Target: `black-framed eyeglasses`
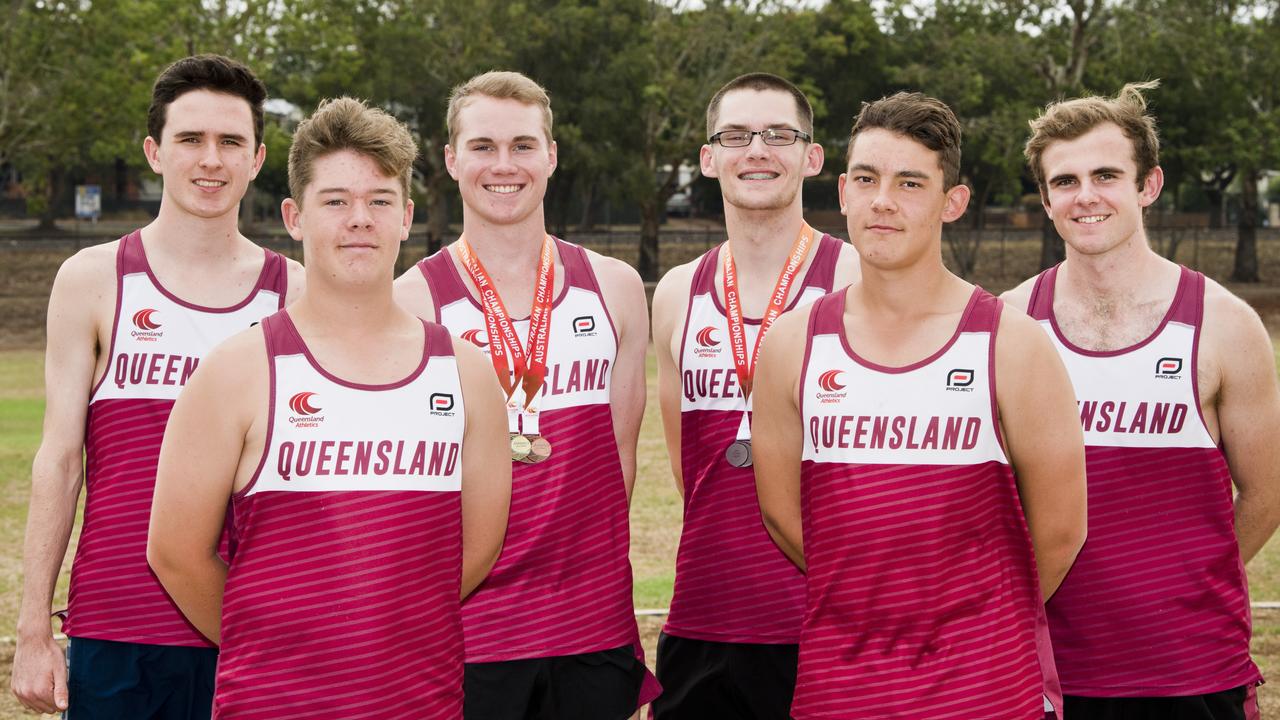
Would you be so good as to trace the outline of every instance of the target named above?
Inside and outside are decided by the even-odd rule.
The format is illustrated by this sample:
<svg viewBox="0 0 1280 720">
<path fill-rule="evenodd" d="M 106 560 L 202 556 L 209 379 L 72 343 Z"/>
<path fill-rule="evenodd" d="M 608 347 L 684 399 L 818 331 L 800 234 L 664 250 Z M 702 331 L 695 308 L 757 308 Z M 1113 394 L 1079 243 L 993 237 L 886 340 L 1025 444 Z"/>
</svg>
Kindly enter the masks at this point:
<svg viewBox="0 0 1280 720">
<path fill-rule="evenodd" d="M 726 148 L 735 148 L 749 146 L 756 135 L 761 136 L 764 143 L 771 146 L 790 146 L 799 140 L 807 142 L 811 141 L 811 135 L 800 130 L 788 128 L 769 128 L 761 131 L 737 130 L 724 130 L 711 135 L 708 142 L 713 145 L 717 143 Z"/>
</svg>

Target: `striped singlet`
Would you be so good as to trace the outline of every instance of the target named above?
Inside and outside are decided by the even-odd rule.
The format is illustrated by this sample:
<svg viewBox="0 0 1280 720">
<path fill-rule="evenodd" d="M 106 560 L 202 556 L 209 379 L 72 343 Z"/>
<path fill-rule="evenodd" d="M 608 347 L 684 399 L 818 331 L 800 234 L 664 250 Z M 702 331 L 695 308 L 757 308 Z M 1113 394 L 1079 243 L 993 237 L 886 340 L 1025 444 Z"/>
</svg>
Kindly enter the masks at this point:
<svg viewBox="0 0 1280 720">
<path fill-rule="evenodd" d="M 146 560 L 147 533 L 161 441 L 174 401 L 201 359 L 217 344 L 283 308 L 287 287 L 287 267 L 284 258 L 268 250 L 255 287 L 235 306 L 219 308 L 203 307 L 182 300 L 162 286 L 149 267 L 139 230 L 120 239 L 117 257 L 117 296 L 107 370 L 92 392 L 87 415 L 85 450 L 86 500 L 83 525 L 72 569 L 66 634 L 75 637 L 166 646 L 214 647 L 183 615 L 152 572 Z"/>
<path fill-rule="evenodd" d="M 1197 381 L 1198 339 L 1204 316 L 1205 278 L 1199 273 L 1183 267 L 1175 296 L 1162 322 L 1148 338 L 1130 347 L 1101 353 L 1078 348 L 1064 336 L 1053 314 L 1056 266 L 1038 276 L 1028 307 L 1029 314 L 1042 325 L 1064 361 L 1078 398 L 1086 448 L 1089 512 L 1089 535 L 1070 572 L 1047 606 L 1057 663 L 1066 694 L 1098 697 L 1180 696 L 1210 693 L 1259 682 L 1261 677 L 1249 654 L 1251 619 L 1246 579 L 1234 530 L 1232 479 L 1224 455 L 1210 435 L 1201 414 Z"/>
<path fill-rule="evenodd" d="M 463 643 L 459 601 L 462 562 L 461 457 L 465 420 L 463 398 L 450 336 L 441 326 L 426 322 L 422 359 L 410 376 L 394 384 L 370 385 L 348 382 L 323 370 L 308 349 L 285 311 L 263 321 L 271 380 L 265 452 L 249 484 L 233 496 L 235 554 L 229 567 L 223 605 L 221 654 L 217 674 L 213 717 L 271 719 L 423 717 L 460 719 L 462 707 Z"/>
<path fill-rule="evenodd" d="M 951 340 L 932 356 L 906 367 L 883 367 L 858 356 L 848 344 L 843 319 L 846 292 L 828 294 L 813 306 L 800 392 L 804 439 L 801 486 L 804 549 L 808 568 L 807 603 L 800 644 L 798 681 L 792 711 L 796 718 L 894 718 L 1040 720 L 1061 706 L 1031 544 L 1014 477 L 1005 453 L 997 419 L 994 348 L 1002 303 L 976 287 Z"/>
<path fill-rule="evenodd" d="M 723 243 L 704 254 L 692 279 L 679 359 L 681 382 L 681 460 L 684 483 L 684 515 L 670 612 L 664 633 L 697 640 L 734 643 L 797 644 L 804 605 L 804 575 L 776 546 L 763 526 L 752 467 L 736 468 L 725 459 L 725 450 L 735 439 L 743 413 L 751 404 L 743 400 L 729 347 L 726 314 L 716 292 L 716 266 Z M 805 305 L 831 291 L 841 241 L 825 234 L 813 248 L 814 257 L 805 275 L 790 294 L 790 309 Z M 760 319 L 745 319 L 746 348 L 754 348 L 760 326 Z"/>
<path fill-rule="evenodd" d="M 463 605 L 467 663 L 495 662 L 590 653 L 633 644 L 642 657 L 633 607 L 627 496 L 613 429 L 610 402 L 611 374 L 617 351 L 616 332 L 585 250 L 557 238 L 555 246 L 563 265 L 563 286 L 552 307 L 547 372 L 539 403 L 540 433 L 553 444 L 553 454 L 537 464 L 514 463 L 510 519 L 502 553 L 488 577 Z M 418 263 L 431 293 L 437 321 L 488 354 L 490 343 L 481 306 L 470 294 L 447 248 Z M 516 335 L 527 344 L 528 317 L 513 321 Z M 640 698 L 645 703 L 658 693 L 650 675 Z"/>
</svg>

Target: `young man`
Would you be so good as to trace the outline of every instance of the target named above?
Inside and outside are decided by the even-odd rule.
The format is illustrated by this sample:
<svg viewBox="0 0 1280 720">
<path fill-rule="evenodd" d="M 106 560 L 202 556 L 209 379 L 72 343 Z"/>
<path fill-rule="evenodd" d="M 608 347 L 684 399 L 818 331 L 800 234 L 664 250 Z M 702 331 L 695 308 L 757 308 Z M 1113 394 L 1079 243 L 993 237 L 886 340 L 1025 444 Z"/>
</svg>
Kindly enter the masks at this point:
<svg viewBox="0 0 1280 720">
<path fill-rule="evenodd" d="M 1271 342 L 1255 311 L 1215 282 L 1159 256 L 1149 246 L 1142 215 L 1163 189 L 1155 123 L 1140 92 L 1153 84 L 1127 85 L 1116 98 L 1089 97 L 1050 105 L 1033 125 L 1026 153 L 1046 210 L 1066 244 L 1067 260 L 1007 293 L 1006 300 L 1037 319 L 1065 363 L 1077 394 L 1087 450 L 1090 533 L 1078 561 L 1047 608 L 1070 718 L 1256 718 L 1254 688 L 1262 678 L 1249 657 L 1250 611 L 1243 563 L 1261 549 L 1280 521 L 1280 401 Z"/>
<path fill-rule="evenodd" d="M 659 720 L 714 717 L 727 713 L 739 718 L 787 718 L 795 682 L 797 646 L 804 605 L 804 577 L 769 538 L 761 521 L 750 458 L 750 389 L 759 341 L 780 312 L 807 303 L 857 278 L 857 253 L 838 239 L 816 233 L 803 219 L 802 181 L 822 171 L 824 151 L 813 139 L 812 109 L 804 95 L 790 82 L 768 73 L 753 73 L 733 79 L 713 96 L 707 110 L 708 142 L 699 153 L 703 174 L 720 181 L 728 240 L 696 261 L 672 269 L 660 282 L 654 296 L 654 339 L 658 357 L 659 391 L 669 456 L 685 510 L 671 611 L 659 642 L 658 677 L 665 691 L 653 706 Z"/>
<path fill-rule="evenodd" d="M 391 296 L 395 262 L 413 217 L 408 185 L 416 147 L 407 129 L 388 114 L 347 97 L 321 105 L 295 132 L 289 160 L 290 192 L 281 209 L 290 234 L 304 245 L 308 290 L 296 303 L 215 349 L 176 405 L 161 452 L 148 555 L 165 587 L 195 626 L 222 646 L 213 716 L 231 718 L 460 718 L 462 707 L 462 632 L 459 603 L 485 576 L 501 549 L 510 492 L 510 466 L 502 459 L 504 411 L 498 388 L 480 352 L 398 307 Z M 230 568 L 215 552 L 228 500 L 232 505 Z"/>
<path fill-rule="evenodd" d="M 266 157 L 262 142 L 264 87 L 247 67 L 223 57 L 207 55 L 183 59 L 168 67 L 155 82 L 143 149 L 152 170 L 164 177 L 164 189 L 158 216 L 152 223 L 116 241 L 81 251 L 64 263 L 55 281 L 49 304 L 46 367 L 47 402 L 42 442 L 35 459 L 24 556 L 24 583 L 11 688 L 24 706 L 44 713 L 69 709 L 69 718 L 208 718 L 217 650 L 184 618 L 146 565 L 145 542 L 160 442 L 173 401 L 203 357 L 217 342 L 279 310 L 301 290 L 301 266 L 250 242 L 237 229 L 239 202 Z M 55 584 L 71 533 L 82 482 L 87 494 L 83 526 L 73 567 L 65 631 L 70 637 L 70 680 L 63 653 L 51 634 L 49 615 Z"/>
<path fill-rule="evenodd" d="M 802 719 L 908 717 L 1027 720 L 1059 715 L 1061 706 L 1042 607 L 1066 572 L 1085 535 L 1084 454 L 1068 378 L 1052 347 L 1029 319 L 946 270 L 941 257 L 942 225 L 963 215 L 970 195 L 959 179 L 960 125 L 946 104 L 919 94 L 900 93 L 864 106 L 852 129 L 847 170 L 840 178 L 841 206 L 861 262 L 862 280 L 780 320 L 764 342 L 754 418 L 757 484 L 765 525 L 782 548 L 807 574 L 807 598 L 793 716 Z"/>
<path fill-rule="evenodd" d="M 549 100 L 543 88 L 519 73 L 491 71 L 454 88 L 448 107 L 449 144 L 444 151 L 447 169 L 458 183 L 463 202 L 463 237 L 397 279 L 397 300 L 420 317 L 434 319 L 487 352 L 507 395 L 507 454 L 514 466 L 510 525 L 504 550 L 494 570 L 463 608 L 466 642 L 466 717 L 470 720 L 535 716 L 600 720 L 628 717 L 654 694 L 653 687 L 640 688 L 648 673 L 639 658 L 629 559 L 628 503 L 636 468 L 635 451 L 645 397 L 644 360 L 648 331 L 642 282 L 630 266 L 550 237 L 545 230 L 542 201 L 557 159 Z"/>
</svg>

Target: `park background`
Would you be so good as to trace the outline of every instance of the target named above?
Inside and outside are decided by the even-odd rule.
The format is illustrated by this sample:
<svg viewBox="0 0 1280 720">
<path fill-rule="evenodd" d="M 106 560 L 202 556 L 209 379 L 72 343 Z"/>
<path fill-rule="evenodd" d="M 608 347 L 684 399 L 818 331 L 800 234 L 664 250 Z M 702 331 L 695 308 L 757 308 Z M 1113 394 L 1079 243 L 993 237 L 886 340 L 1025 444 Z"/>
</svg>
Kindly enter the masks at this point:
<svg viewBox="0 0 1280 720">
<path fill-rule="evenodd" d="M 900 89 L 921 90 L 949 102 L 964 123 L 963 179 L 975 190 L 969 213 L 944 233 L 944 254 L 951 269 L 995 292 L 1005 289 L 1063 257 L 1061 240 L 1046 221 L 1021 154 L 1029 120 L 1047 101 L 1091 92 L 1113 94 L 1126 82 L 1159 78 L 1162 87 L 1147 94 L 1160 125 L 1166 189 L 1147 217 L 1156 250 L 1206 273 L 1252 303 L 1276 339 L 1280 321 L 1280 0 L 1245 2 L 1205 0 L 812 0 L 807 2 L 602 0 L 536 1 L 362 0 L 11 0 L 0 7 L 0 548 L 0 676 L 8 677 L 21 581 L 21 547 L 32 459 L 43 413 L 43 323 L 48 291 L 60 261 L 86 245 L 107 241 L 149 220 L 158 206 L 161 187 L 140 153 L 151 81 L 170 61 L 195 52 L 222 52 L 249 63 L 269 86 L 266 165 L 241 206 L 245 234 L 301 259 L 279 225 L 278 202 L 287 193 L 286 158 L 292 128 L 321 99 L 348 93 L 388 109 L 414 129 L 422 151 L 415 168 L 416 227 L 401 256 L 401 269 L 459 233 L 460 203 L 441 162 L 448 89 L 476 73 L 495 68 L 522 70 L 551 92 L 560 162 L 545 203 L 550 231 L 633 264 L 648 282 L 724 239 L 718 187 L 696 173 L 697 148 L 705 141 L 704 110 L 713 91 L 739 73 L 763 69 L 789 77 L 815 104 L 815 135 L 828 151 L 825 172 L 805 184 L 806 216 L 819 228 L 844 236 L 835 190 L 852 118 L 863 102 Z M 681 511 L 662 441 L 650 355 L 650 385 L 632 513 L 632 548 L 637 608 L 660 611 L 669 604 Z M 1280 667 L 1280 559 L 1278 540 L 1248 566 L 1255 609 L 1255 656 L 1269 676 Z M 662 612 L 640 616 L 650 658 Z M 20 716 L 8 693 L 0 699 L 0 719 Z M 1280 696 L 1263 687 L 1263 708 L 1280 712 Z"/>
</svg>

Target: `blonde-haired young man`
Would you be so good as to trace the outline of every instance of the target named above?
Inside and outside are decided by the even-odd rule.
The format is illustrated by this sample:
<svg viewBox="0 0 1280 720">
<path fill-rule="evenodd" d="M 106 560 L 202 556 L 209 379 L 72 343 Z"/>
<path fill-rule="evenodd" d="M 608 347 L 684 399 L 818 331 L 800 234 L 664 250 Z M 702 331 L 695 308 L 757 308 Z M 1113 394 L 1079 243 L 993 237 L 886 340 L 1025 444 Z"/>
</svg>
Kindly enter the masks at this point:
<svg viewBox="0 0 1280 720">
<path fill-rule="evenodd" d="M 541 86 L 517 72 L 489 72 L 455 87 L 447 110 L 450 140 L 443 157 L 463 199 L 463 235 L 456 242 L 421 262 L 396 281 L 396 299 L 420 317 L 435 320 L 486 352 L 507 395 L 506 455 L 513 466 L 511 521 L 504 550 L 492 573 L 463 607 L 467 660 L 466 713 L 468 720 L 537 717 L 591 720 L 626 718 L 658 692 L 642 661 L 633 609 L 627 508 L 636 468 L 635 451 L 645 398 L 644 357 L 649 332 L 643 286 L 632 267 L 547 235 L 542 202 L 557 159 L 549 98 Z"/>
<path fill-rule="evenodd" d="M 1065 362 L 1078 398 L 1088 463 L 1089 537 L 1074 566 L 1047 608 L 1069 718 L 1186 718 L 1220 720 L 1258 716 L 1254 688 L 1262 678 L 1249 656 L 1250 611 L 1243 563 L 1257 553 L 1280 523 L 1280 400 L 1270 339 L 1254 310 L 1215 282 L 1159 256 L 1149 245 L 1143 214 L 1159 197 L 1163 183 L 1156 129 L 1142 93 L 1156 84 L 1127 84 L 1115 98 L 1093 96 L 1052 104 L 1034 121 L 1026 152 L 1046 212 L 1066 242 L 1066 260 L 1005 294 L 1005 300 L 1037 319 Z"/>
<path fill-rule="evenodd" d="M 499 388 L 476 349 L 402 310 L 391 297 L 395 262 L 410 226 L 413 206 L 406 193 L 416 149 L 407 129 L 392 117 L 350 98 L 325 102 L 297 129 L 290 154 L 291 197 L 282 206 L 287 229 L 304 247 L 309 289 L 295 304 L 226 342 L 212 353 L 177 403 L 162 449 L 148 550 L 153 568 L 192 624 L 222 648 L 214 702 L 215 718 L 460 718 L 462 709 L 462 600 L 488 572 L 501 548 L 510 493 L 509 465 L 501 461 L 503 412 Z M 232 557 L 229 566 L 214 553 L 230 500 Z"/>
</svg>

